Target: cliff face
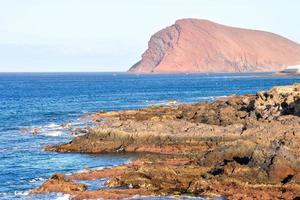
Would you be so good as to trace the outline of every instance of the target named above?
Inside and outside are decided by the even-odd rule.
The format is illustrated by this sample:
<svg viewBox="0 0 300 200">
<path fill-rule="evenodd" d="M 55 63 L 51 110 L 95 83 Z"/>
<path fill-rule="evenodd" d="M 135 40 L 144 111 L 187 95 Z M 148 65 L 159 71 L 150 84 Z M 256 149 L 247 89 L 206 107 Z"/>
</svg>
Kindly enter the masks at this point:
<svg viewBox="0 0 300 200">
<path fill-rule="evenodd" d="M 190 19 L 177 20 L 175 24 L 160 31 L 152 36 L 148 44 L 148 48 L 143 54 L 141 60 L 129 69 L 130 72 L 217 72 L 241 72 L 264 71 L 278 71 L 284 69 L 286 66 L 296 64 L 300 62 L 300 45 L 292 41 L 278 35 L 268 32 L 235 28 L 214 23 L 206 20 Z"/>
</svg>

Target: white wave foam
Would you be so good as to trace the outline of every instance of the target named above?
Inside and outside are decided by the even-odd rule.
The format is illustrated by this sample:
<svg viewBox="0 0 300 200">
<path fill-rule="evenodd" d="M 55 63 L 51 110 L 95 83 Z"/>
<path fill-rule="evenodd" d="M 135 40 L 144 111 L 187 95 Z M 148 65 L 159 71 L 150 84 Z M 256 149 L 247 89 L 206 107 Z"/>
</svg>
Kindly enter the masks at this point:
<svg viewBox="0 0 300 200">
<path fill-rule="evenodd" d="M 47 125 L 46 124 L 45 128 L 56 128 L 60 127 L 60 125 L 53 123 L 51 123 Z"/>
<path fill-rule="evenodd" d="M 29 191 L 16 191 L 13 193 L 17 196 L 25 196 L 29 195 Z"/>
<path fill-rule="evenodd" d="M 33 183 L 39 181 L 44 181 L 45 179 L 41 177 L 37 177 L 39 178 L 34 178 L 28 181 L 31 183 Z"/>
<path fill-rule="evenodd" d="M 58 194 L 58 195 L 55 200 L 67 200 L 71 199 L 71 195 L 69 194 Z"/>
<path fill-rule="evenodd" d="M 149 100 L 151 101 L 147 100 L 146 103 L 147 106 L 153 106 L 168 105 L 169 103 L 169 101 L 167 100 Z"/>
<path fill-rule="evenodd" d="M 76 174 L 79 173 L 83 173 L 90 172 L 90 169 L 80 169 L 82 170 L 78 170 L 74 173 Z"/>
<path fill-rule="evenodd" d="M 79 122 L 72 122 L 71 125 L 73 126 L 77 126 L 83 124 Z"/>
<path fill-rule="evenodd" d="M 222 95 L 224 96 L 215 96 L 214 95 L 213 100 L 225 100 L 230 96 L 226 95 Z"/>
<path fill-rule="evenodd" d="M 76 128 L 81 128 L 85 126 L 87 126 L 90 121 L 78 119 L 74 121 L 65 123 L 63 124 L 59 124 L 52 122 L 48 124 L 41 126 L 34 126 L 24 127 L 20 128 L 20 132 L 23 133 L 31 133 L 35 135 L 39 134 L 42 135 L 52 137 L 68 136 L 67 132 L 76 130 Z M 1 148 L 0 150 L 1 152 Z"/>
<path fill-rule="evenodd" d="M 106 168 L 104 167 L 95 167 L 90 169 L 94 170 L 102 170 Z"/>
<path fill-rule="evenodd" d="M 62 136 L 64 134 L 63 131 L 48 131 L 44 133 L 44 135 L 54 137 Z"/>
</svg>

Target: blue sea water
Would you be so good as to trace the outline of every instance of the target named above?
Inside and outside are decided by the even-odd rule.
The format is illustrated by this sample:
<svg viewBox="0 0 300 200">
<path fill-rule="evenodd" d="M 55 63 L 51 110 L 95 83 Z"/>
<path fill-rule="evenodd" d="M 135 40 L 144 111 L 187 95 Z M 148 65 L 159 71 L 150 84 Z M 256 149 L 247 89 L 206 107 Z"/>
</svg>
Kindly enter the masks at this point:
<svg viewBox="0 0 300 200">
<path fill-rule="evenodd" d="M 43 151 L 43 147 L 50 144 L 58 144 L 73 139 L 58 126 L 68 122 L 78 126 L 85 126 L 86 121 L 80 120 L 80 117 L 101 110 L 107 111 L 112 110 L 141 108 L 150 105 L 165 104 L 171 99 L 181 103 L 188 102 L 209 101 L 218 96 L 224 96 L 232 94 L 239 94 L 254 93 L 259 90 L 264 90 L 276 85 L 285 85 L 300 82 L 300 77 L 273 77 L 268 74 L 155 74 L 148 75 L 144 74 L 111 73 L 0 73 L 0 199 L 48 199 L 59 198 L 58 194 L 53 194 L 41 196 L 28 196 L 28 191 L 42 183 L 47 177 L 56 172 L 71 173 L 84 168 L 106 167 L 121 164 L 129 161 L 135 155 L 108 155 L 64 154 Z M 34 135 L 27 133 L 22 133 L 22 129 L 30 129 L 38 126 L 41 130 L 40 134 Z"/>
</svg>

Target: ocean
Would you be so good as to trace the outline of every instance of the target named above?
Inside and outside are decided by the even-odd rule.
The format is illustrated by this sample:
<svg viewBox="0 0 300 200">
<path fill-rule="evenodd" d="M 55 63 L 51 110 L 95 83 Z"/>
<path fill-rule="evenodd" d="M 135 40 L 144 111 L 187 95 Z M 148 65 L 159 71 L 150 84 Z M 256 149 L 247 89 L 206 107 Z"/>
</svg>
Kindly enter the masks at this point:
<svg viewBox="0 0 300 200">
<path fill-rule="evenodd" d="M 114 166 L 129 162 L 136 155 L 119 154 L 94 155 L 70 153 L 64 154 L 42 151 L 46 145 L 62 143 L 70 141 L 72 137 L 59 125 L 68 123 L 80 127 L 88 126 L 90 122 L 81 118 L 81 117 L 97 111 L 104 111 L 139 108 L 151 105 L 165 105 L 171 100 L 180 103 L 190 103 L 202 101 L 211 101 L 215 98 L 235 94 L 253 94 L 260 90 L 270 89 L 272 86 L 292 84 L 300 81 L 300 77 L 274 77 L 267 73 L 247 73 L 239 74 L 235 73 L 217 74 L 147 74 L 109 73 L 0 73 L 0 195 L 0 199 L 62 199 L 68 196 L 60 194 L 54 194 L 30 196 L 28 191 L 42 184 L 44 180 L 55 172 L 70 173 L 80 170 Z M 41 133 L 34 135 L 23 130 L 37 128 Z M 103 181 L 95 183 L 89 183 L 91 188 L 103 186 Z"/>
</svg>

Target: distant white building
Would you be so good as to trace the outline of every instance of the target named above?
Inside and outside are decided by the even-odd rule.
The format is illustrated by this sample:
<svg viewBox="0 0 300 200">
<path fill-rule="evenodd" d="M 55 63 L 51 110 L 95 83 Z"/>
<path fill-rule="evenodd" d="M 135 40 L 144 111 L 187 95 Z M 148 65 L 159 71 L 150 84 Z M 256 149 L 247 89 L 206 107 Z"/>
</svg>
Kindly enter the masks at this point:
<svg viewBox="0 0 300 200">
<path fill-rule="evenodd" d="M 300 65 L 292 65 L 294 66 L 289 66 L 285 69 L 281 72 L 283 73 L 300 73 Z"/>
</svg>

